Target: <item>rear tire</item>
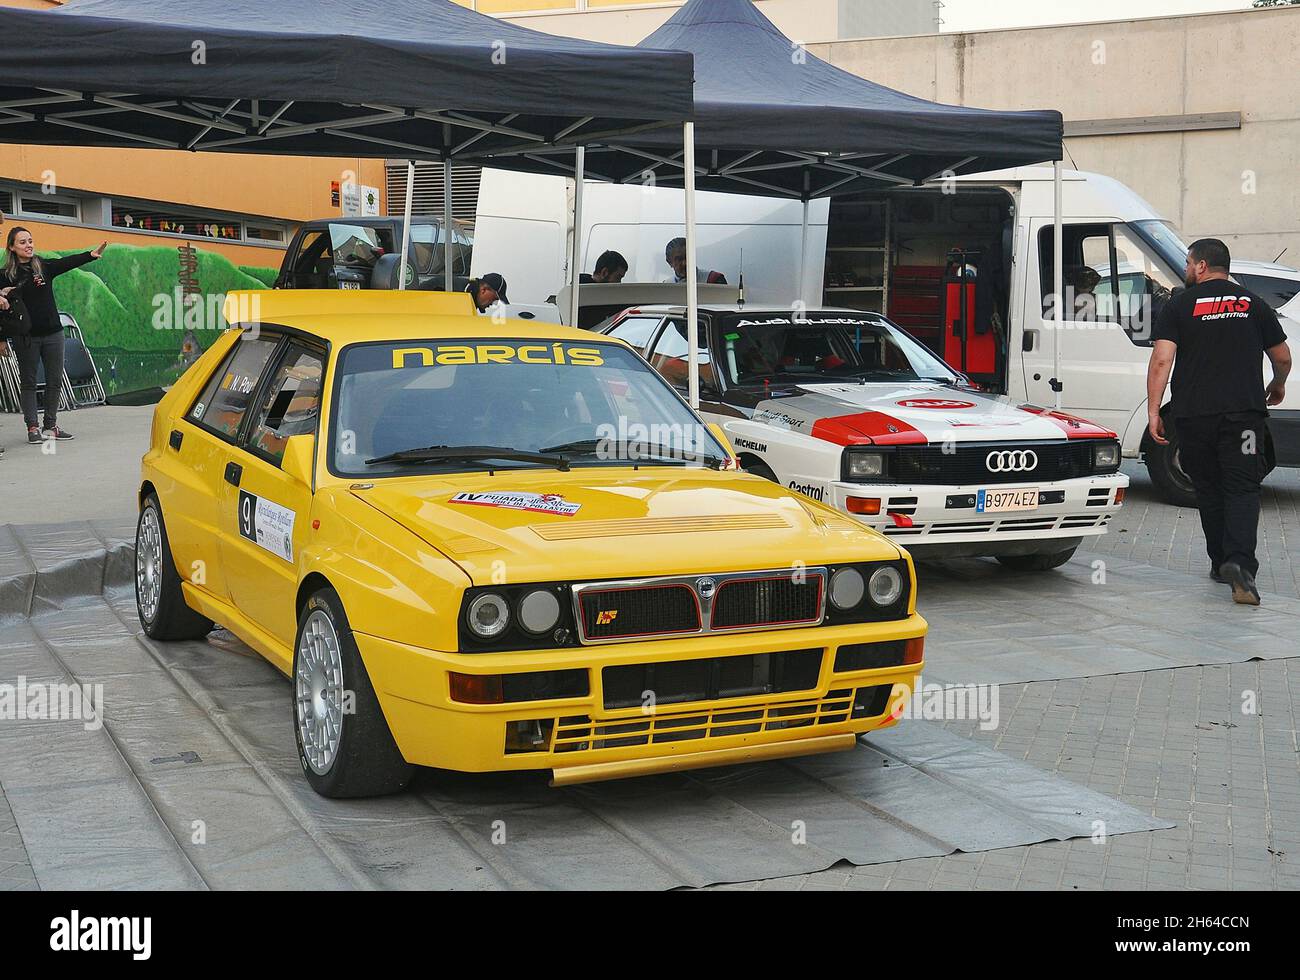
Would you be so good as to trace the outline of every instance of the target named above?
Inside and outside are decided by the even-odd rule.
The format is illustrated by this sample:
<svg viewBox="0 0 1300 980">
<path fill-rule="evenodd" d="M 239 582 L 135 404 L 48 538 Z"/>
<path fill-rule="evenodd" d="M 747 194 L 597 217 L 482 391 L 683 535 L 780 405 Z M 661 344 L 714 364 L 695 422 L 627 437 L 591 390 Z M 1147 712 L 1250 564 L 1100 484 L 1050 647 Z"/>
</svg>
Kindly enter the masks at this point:
<svg viewBox="0 0 1300 980">
<path fill-rule="evenodd" d="M 1158 445 L 1148 435 L 1143 446 L 1146 466 L 1153 484 L 1162 499 L 1176 506 L 1195 509 L 1198 505 L 1194 489 L 1190 480 L 1181 465 L 1178 439 L 1175 426 L 1170 418 L 1165 416 L 1165 436 L 1169 441 L 1168 445 Z"/>
<path fill-rule="evenodd" d="M 1077 546 L 1061 552 L 1040 554 L 1014 555 L 1003 555 L 995 556 L 998 562 L 1009 568 L 1020 571 L 1046 571 L 1062 566 L 1070 560 L 1077 550 Z"/>
<path fill-rule="evenodd" d="M 137 613 L 145 634 L 152 639 L 163 641 L 201 639 L 213 630 L 214 623 L 189 607 L 184 598 L 181 580 L 171 551 L 157 495 L 150 493 L 145 501 L 138 518 L 135 547 Z"/>
<path fill-rule="evenodd" d="M 417 768 L 404 760 L 394 741 L 354 639 L 339 596 L 329 587 L 314 592 L 300 613 L 293 663 L 293 712 L 296 743 L 303 772 L 312 788 L 320 795 L 333 798 L 371 797 L 399 792 L 407 786 Z M 347 692 L 351 694 L 351 713 L 345 713 Z"/>
</svg>

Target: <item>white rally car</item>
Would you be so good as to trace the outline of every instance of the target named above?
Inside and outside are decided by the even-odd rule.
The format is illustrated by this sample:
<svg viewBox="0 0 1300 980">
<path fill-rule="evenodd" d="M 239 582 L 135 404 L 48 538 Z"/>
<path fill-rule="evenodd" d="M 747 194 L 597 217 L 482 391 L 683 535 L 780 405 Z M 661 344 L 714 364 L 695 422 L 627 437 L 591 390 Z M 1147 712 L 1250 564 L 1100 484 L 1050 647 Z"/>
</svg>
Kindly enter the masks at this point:
<svg viewBox="0 0 1300 980">
<path fill-rule="evenodd" d="M 902 329 L 878 314 L 852 310 L 789 311 L 728 306 L 700 309 L 700 413 L 724 426 L 745 468 L 842 510 L 924 557 L 991 555 L 1010 567 L 1043 570 L 1065 563 L 1085 537 L 1103 534 L 1122 504 L 1129 478 L 1119 472 L 1121 453 L 1116 433 L 1076 417 L 982 393 Z M 669 382 L 686 391 L 688 353 L 684 309 L 675 305 L 627 309 L 596 329 L 632 343 Z"/>
</svg>

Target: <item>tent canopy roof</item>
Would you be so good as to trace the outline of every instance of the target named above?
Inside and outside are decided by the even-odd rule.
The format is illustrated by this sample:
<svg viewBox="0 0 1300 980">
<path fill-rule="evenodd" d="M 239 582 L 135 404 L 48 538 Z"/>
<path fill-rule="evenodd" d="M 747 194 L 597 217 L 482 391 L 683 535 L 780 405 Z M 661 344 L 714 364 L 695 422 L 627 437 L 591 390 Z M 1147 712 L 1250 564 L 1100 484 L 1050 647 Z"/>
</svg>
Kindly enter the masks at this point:
<svg viewBox="0 0 1300 980">
<path fill-rule="evenodd" d="M 155 147 L 311 155 L 442 158 L 507 146 L 517 149 L 684 121 L 691 113 L 692 56 L 681 52 L 650 51 L 548 35 L 487 17 L 444 0 L 390 0 L 370 5 L 334 0 L 76 0 L 54 10 L 0 9 L 0 141 L 33 144 Z"/>
<path fill-rule="evenodd" d="M 670 49 L 691 52 L 695 61 L 695 129 L 697 188 L 796 197 L 851 193 L 883 185 L 910 184 L 943 175 L 973 173 L 1062 158 L 1062 117 L 1057 111 L 997 111 L 936 103 L 882 86 L 840 69 L 812 55 L 780 32 L 749 0 L 691 0 L 637 47 L 646 50 Z M 588 168 L 628 182 L 644 182 L 648 170 L 658 183 L 676 186 L 682 182 L 681 152 L 675 132 L 640 133 L 587 152 Z"/>
</svg>

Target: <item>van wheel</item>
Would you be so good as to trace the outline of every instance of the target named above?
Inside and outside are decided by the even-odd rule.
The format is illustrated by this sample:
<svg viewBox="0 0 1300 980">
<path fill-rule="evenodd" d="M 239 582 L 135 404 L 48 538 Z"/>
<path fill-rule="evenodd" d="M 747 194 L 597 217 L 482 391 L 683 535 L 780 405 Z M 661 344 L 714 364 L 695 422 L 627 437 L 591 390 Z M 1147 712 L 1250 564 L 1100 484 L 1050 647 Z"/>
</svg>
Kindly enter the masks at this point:
<svg viewBox="0 0 1300 980">
<path fill-rule="evenodd" d="M 1147 436 L 1144 441 L 1143 446 L 1146 467 L 1153 484 L 1162 499 L 1176 506 L 1196 509 L 1197 505 L 1196 495 L 1190 479 L 1183 469 L 1180 461 L 1179 444 L 1172 420 L 1166 417 L 1165 432 L 1169 445 L 1159 445 Z"/>
<path fill-rule="evenodd" d="M 744 472 L 761 477 L 770 481 L 778 483 L 780 482 L 774 472 L 769 467 L 762 463 L 755 461 L 743 465 Z"/>
<path fill-rule="evenodd" d="M 1044 571 L 1054 569 L 1063 565 L 1071 559 L 1077 550 L 1077 546 L 1061 552 L 1038 554 L 1014 555 L 1003 555 L 995 556 L 998 562 L 1009 568 L 1020 571 Z"/>
<path fill-rule="evenodd" d="M 293 661 L 294 727 L 300 762 L 308 782 L 319 795 L 335 798 L 379 796 L 403 790 L 416 769 L 404 760 L 395 744 L 360 655 L 337 593 L 331 588 L 321 588 L 310 597 L 300 614 Z"/>
<path fill-rule="evenodd" d="M 181 581 L 169 544 L 158 498 L 152 492 L 146 499 L 138 519 L 135 543 L 135 578 L 138 616 L 146 636 L 160 641 L 201 639 L 212 631 L 214 623 L 189 607 L 184 598 Z"/>
</svg>

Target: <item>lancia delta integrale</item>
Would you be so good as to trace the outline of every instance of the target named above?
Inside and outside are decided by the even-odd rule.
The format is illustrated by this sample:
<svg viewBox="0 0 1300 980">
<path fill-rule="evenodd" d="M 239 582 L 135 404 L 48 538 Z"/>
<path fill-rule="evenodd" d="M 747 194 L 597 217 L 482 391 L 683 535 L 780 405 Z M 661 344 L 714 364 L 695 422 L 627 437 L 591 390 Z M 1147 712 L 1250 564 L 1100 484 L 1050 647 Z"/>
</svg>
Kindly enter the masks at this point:
<svg viewBox="0 0 1300 980">
<path fill-rule="evenodd" d="M 399 790 L 418 765 L 466 771 L 550 769 L 556 784 L 848 749 L 859 734 L 892 723 L 921 666 L 925 622 L 915 612 L 915 577 L 909 557 L 893 543 L 805 496 L 741 472 L 721 430 L 708 428 L 627 344 L 575 329 L 478 317 L 465 295 L 424 292 L 282 292 L 236 295 L 226 307 L 232 325 L 158 404 L 139 493 L 136 578 L 139 618 L 155 640 L 200 639 L 219 622 L 264 656 L 292 681 L 292 720 L 305 777 L 322 795 L 359 796 Z"/>
</svg>

